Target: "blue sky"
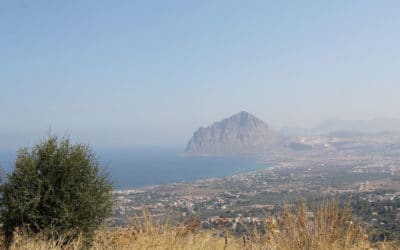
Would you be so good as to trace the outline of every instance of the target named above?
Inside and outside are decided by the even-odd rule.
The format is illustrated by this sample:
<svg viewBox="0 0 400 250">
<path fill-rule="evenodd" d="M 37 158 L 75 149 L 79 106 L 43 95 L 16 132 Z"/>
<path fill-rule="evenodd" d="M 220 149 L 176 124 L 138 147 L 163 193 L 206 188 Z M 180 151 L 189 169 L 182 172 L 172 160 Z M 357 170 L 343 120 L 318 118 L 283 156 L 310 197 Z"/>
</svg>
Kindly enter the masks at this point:
<svg viewBox="0 0 400 250">
<path fill-rule="evenodd" d="M 400 117 L 400 14 L 400 1 L 144 1 L 77 1 L 5 0 L 0 2 L 0 149 L 28 145 L 41 139 L 50 128 L 58 134 L 70 134 L 72 138 L 99 146 L 114 147 L 153 145 L 184 145 L 195 129 L 242 110 L 253 113 L 277 128 L 284 126 L 310 127 L 326 119 L 368 119 L 376 117 Z"/>
</svg>

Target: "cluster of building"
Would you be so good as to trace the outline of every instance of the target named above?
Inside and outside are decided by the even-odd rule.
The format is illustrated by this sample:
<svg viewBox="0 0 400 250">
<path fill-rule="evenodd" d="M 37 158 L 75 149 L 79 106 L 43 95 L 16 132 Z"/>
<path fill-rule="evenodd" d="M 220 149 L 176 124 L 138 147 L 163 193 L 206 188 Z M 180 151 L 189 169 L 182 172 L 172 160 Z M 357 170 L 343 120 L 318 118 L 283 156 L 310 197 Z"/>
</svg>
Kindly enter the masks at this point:
<svg viewBox="0 0 400 250">
<path fill-rule="evenodd" d="M 301 199 L 321 199 L 333 196 L 355 197 L 361 202 L 366 201 L 371 208 L 365 220 L 375 226 L 382 227 L 389 225 L 400 218 L 400 155 L 396 147 L 392 150 L 378 151 L 371 150 L 365 153 L 365 149 L 351 148 L 350 149 L 337 151 L 316 150 L 296 152 L 279 152 L 265 158 L 265 169 L 218 179 L 216 178 L 151 187 L 139 190 L 122 190 L 114 192 L 116 203 L 114 210 L 114 216 L 110 220 L 110 225 L 121 225 L 132 216 L 141 216 L 143 208 L 148 210 L 154 218 L 161 218 L 170 217 L 173 221 L 182 222 L 194 217 L 199 217 L 204 228 L 225 226 L 237 231 L 242 229 L 242 223 L 258 225 L 263 222 L 267 216 L 279 214 L 284 203 L 293 203 Z"/>
</svg>

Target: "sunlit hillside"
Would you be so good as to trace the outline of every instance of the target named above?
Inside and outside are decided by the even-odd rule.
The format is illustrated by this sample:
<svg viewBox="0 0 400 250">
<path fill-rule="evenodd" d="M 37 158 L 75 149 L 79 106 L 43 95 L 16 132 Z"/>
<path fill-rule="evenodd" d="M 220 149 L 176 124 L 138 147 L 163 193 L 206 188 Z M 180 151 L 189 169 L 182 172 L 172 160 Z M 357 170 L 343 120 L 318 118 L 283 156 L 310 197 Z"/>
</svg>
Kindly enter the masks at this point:
<svg viewBox="0 0 400 250">
<path fill-rule="evenodd" d="M 184 225 L 178 226 L 172 226 L 168 223 L 154 223 L 146 211 L 144 220 L 132 219 L 131 227 L 122 229 L 102 230 L 97 232 L 92 249 L 226 249 L 399 249 L 400 244 L 396 242 L 388 242 L 372 243 L 368 240 L 368 236 L 364 226 L 354 218 L 348 206 L 339 207 L 337 200 L 320 204 L 313 212 L 309 211 L 304 203 L 299 203 L 294 210 L 289 206 L 285 207 L 280 216 L 276 218 L 265 218 L 265 227 L 261 230 L 248 230 L 252 233 L 239 236 L 231 234 L 224 229 L 224 222 L 221 218 L 221 228 L 214 230 L 201 230 L 199 222 L 195 219 Z M 37 236 L 33 238 L 21 232 L 15 234 L 15 239 L 11 249 L 80 249 L 80 239 L 63 246 L 58 241 L 46 241 Z"/>
</svg>

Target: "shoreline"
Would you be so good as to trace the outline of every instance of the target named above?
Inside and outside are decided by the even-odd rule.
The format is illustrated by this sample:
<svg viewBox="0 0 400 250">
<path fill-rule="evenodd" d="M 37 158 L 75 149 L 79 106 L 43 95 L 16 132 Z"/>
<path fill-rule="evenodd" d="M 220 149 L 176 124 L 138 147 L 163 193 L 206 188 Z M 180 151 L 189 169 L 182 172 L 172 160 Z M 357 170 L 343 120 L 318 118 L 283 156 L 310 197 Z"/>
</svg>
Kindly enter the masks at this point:
<svg viewBox="0 0 400 250">
<path fill-rule="evenodd" d="M 174 186 L 178 185 L 193 184 L 193 185 L 199 182 L 208 182 L 222 180 L 226 178 L 232 178 L 237 177 L 241 175 L 246 175 L 263 172 L 263 171 L 268 170 L 272 170 L 278 167 L 279 166 L 273 165 L 271 164 L 270 166 L 266 166 L 262 168 L 254 170 L 246 171 L 220 177 L 214 177 L 204 178 L 187 181 L 179 181 L 171 182 L 163 184 L 158 184 L 143 186 L 141 187 L 123 188 L 114 189 L 112 192 L 115 194 L 125 193 L 141 193 L 154 189 L 166 187 Z M 263 163 L 258 163 L 261 164 Z"/>
</svg>

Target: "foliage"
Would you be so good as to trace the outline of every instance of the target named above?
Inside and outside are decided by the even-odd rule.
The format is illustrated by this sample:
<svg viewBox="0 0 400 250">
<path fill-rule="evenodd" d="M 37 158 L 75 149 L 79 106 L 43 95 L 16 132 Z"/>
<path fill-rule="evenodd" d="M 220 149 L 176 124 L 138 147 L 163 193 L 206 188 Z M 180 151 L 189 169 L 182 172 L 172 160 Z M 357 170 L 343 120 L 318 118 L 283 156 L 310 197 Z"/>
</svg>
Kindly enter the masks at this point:
<svg viewBox="0 0 400 250">
<path fill-rule="evenodd" d="M 267 233 L 254 232 L 250 234 L 245 234 L 240 237 L 231 235 L 224 229 L 216 230 L 201 230 L 196 220 L 191 221 L 185 225 L 172 225 L 168 220 L 164 222 L 154 222 L 148 211 L 144 210 L 142 217 L 133 219 L 130 228 L 118 228 L 97 231 L 94 237 L 93 249 L 103 250 L 110 249 L 191 249 L 223 249 L 227 250 L 252 249 L 278 250 L 301 249 L 371 249 L 391 250 L 400 248 L 399 242 L 381 242 L 373 244 L 369 242 L 360 225 L 353 218 L 348 206 L 339 207 L 337 200 L 323 203 L 313 211 L 315 216 L 311 217 L 304 203 L 299 203 L 296 209 L 286 207 L 278 218 L 265 218 Z M 63 239 L 48 241 L 42 239 L 38 236 L 33 238 L 23 234 L 17 234 L 12 249 L 60 249 L 58 241 L 63 241 Z M 69 249 L 79 249 L 83 239 L 79 237 L 74 241 L 70 242 L 65 248 Z"/>
<path fill-rule="evenodd" d="M 42 234 L 49 240 L 63 238 L 63 245 L 82 235 L 85 242 L 84 246 L 89 246 L 94 232 L 110 213 L 112 208 L 112 188 L 108 174 L 101 170 L 98 161 L 88 145 L 80 144 L 71 144 L 69 138 L 64 138 L 58 141 L 57 137 L 49 135 L 47 139 L 36 145 L 30 150 L 26 149 L 19 149 L 13 173 L 7 175 L 7 181 L 2 185 L 1 228 L 4 235 L 4 241 L 6 248 L 12 243 L 14 230 L 21 229 L 31 235 Z"/>
</svg>

